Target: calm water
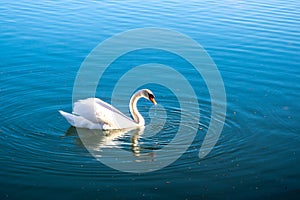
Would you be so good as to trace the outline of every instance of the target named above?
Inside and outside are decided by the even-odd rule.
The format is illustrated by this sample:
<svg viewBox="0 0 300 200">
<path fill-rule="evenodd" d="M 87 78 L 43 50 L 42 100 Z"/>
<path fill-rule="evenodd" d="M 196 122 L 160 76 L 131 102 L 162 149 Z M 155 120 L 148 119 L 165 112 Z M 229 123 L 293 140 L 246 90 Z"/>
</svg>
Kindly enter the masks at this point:
<svg viewBox="0 0 300 200">
<path fill-rule="evenodd" d="M 229 199 L 250 198 L 263 198 L 298 199 L 300 195 L 300 172 L 299 168 L 300 156 L 300 117 L 299 113 L 300 89 L 300 2 L 295 0 L 281 1 L 271 0 L 265 3 L 258 1 L 226 0 L 221 2 L 216 0 L 196 1 L 119 1 L 89 1 L 84 3 L 77 1 L 42 1 L 35 2 L 27 0 L 13 1 L 3 0 L 0 6 L 0 55 L 1 63 L 0 110 L 0 199 L 106 199 L 110 198 L 131 199 L 135 198 L 154 199 L 160 198 L 197 199 L 225 198 Z M 56 110 L 72 111 L 72 91 L 77 72 L 83 60 L 96 45 L 115 34 L 131 29 L 144 27 L 162 27 L 178 31 L 191 37 L 203 46 L 214 60 L 223 78 L 227 96 L 227 117 L 222 134 L 213 150 L 203 159 L 199 159 L 198 154 L 209 124 L 211 111 L 210 99 L 205 83 L 191 72 L 185 72 L 189 65 L 181 59 L 165 52 L 146 50 L 126 55 L 116 61 L 101 84 L 101 91 L 97 89 L 97 96 L 109 102 L 115 81 L 118 77 L 115 72 L 123 72 L 136 65 L 155 62 L 169 65 L 184 73 L 195 88 L 201 112 L 198 132 L 190 148 L 176 162 L 158 171 L 138 174 L 121 172 L 110 168 L 98 161 L 86 150 L 77 134 L 59 114 Z M 146 85 L 155 92 L 157 101 L 167 110 L 166 115 L 160 115 L 159 108 L 153 110 L 148 101 L 141 101 L 139 107 L 148 124 L 150 120 L 149 110 L 159 119 L 168 119 L 160 133 L 151 139 L 141 137 L 140 142 L 141 151 L 150 156 L 153 149 L 158 149 L 168 144 L 173 137 L 180 119 L 180 109 L 177 99 L 171 91 L 159 85 Z M 130 150 L 130 134 L 115 141 L 123 149 Z M 115 106 L 127 113 L 127 99 L 121 99 L 123 103 Z M 155 128 L 162 126 L 157 120 Z M 141 162 L 150 160 L 142 157 Z M 188 127 L 190 122 L 184 121 Z"/>
</svg>

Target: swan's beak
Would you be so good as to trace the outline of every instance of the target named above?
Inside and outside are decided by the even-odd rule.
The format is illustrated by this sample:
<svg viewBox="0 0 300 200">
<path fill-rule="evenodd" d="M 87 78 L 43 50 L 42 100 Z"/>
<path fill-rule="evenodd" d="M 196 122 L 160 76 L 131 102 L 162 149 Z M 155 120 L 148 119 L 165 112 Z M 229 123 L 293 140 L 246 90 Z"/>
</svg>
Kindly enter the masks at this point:
<svg viewBox="0 0 300 200">
<path fill-rule="evenodd" d="M 149 99 L 155 106 L 157 104 L 154 98 L 155 97 L 150 97 Z"/>
</svg>

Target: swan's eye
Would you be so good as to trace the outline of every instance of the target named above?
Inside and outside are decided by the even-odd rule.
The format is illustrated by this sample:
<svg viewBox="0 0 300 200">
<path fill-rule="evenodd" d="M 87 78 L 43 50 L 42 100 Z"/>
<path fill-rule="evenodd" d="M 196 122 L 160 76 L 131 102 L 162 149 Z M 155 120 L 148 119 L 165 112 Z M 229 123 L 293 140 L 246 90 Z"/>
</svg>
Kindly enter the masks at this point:
<svg viewBox="0 0 300 200">
<path fill-rule="evenodd" d="M 154 95 L 149 93 L 148 94 L 149 100 L 154 104 L 156 104 L 156 102 L 154 98 Z"/>
<path fill-rule="evenodd" d="M 154 99 L 154 95 L 149 93 L 148 94 L 149 99 Z"/>
</svg>

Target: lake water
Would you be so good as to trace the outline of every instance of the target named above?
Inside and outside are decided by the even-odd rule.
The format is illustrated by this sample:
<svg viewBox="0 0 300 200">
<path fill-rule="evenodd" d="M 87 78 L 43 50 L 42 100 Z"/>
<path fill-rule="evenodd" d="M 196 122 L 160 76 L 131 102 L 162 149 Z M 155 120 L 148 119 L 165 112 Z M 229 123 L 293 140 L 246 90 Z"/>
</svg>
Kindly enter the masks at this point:
<svg viewBox="0 0 300 200">
<path fill-rule="evenodd" d="M 300 2 L 295 0 L 280 1 L 272 0 L 265 2 L 255 0 L 245 1 L 241 0 L 169 1 L 89 1 L 85 2 L 60 0 L 56 1 L 41 0 L 36 2 L 27 0 L 13 1 L 4 0 L 0 6 L 0 47 L 1 51 L 0 90 L 0 199 L 132 199 L 136 198 L 151 199 L 209 199 L 213 198 L 240 199 L 268 198 L 277 199 L 300 199 L 300 172 L 299 168 L 300 156 L 300 104 Z M 71 113 L 73 85 L 82 62 L 97 45 L 113 35 L 132 29 L 146 27 L 158 27 L 177 31 L 190 37 L 203 46 L 214 61 L 223 79 L 227 98 L 227 112 L 223 130 L 217 143 L 208 155 L 200 159 L 198 154 L 207 132 L 211 117 L 211 98 L 205 83 L 193 70 L 188 71 L 190 65 L 182 58 L 161 50 L 145 49 L 124 55 L 112 63 L 104 78 L 100 80 L 96 96 L 108 102 L 112 102 L 111 95 L 117 80 L 128 70 L 134 66 L 150 63 L 159 63 L 170 66 L 183 73 L 194 89 L 201 114 L 199 122 L 190 115 L 190 120 L 184 120 L 180 115 L 191 111 L 198 106 L 190 103 L 185 111 L 181 110 L 176 96 L 171 90 L 158 84 L 143 85 L 154 91 L 159 107 L 154 107 L 145 100 L 141 100 L 139 108 L 147 124 L 151 123 L 155 126 L 147 126 L 145 131 L 161 129 L 159 133 L 152 137 L 139 136 L 138 152 L 131 149 L 130 132 L 116 139 L 110 145 L 115 145 L 128 152 L 136 153 L 138 163 L 152 163 L 155 158 L 154 152 L 168 145 L 174 137 L 180 122 L 186 127 L 195 130 L 190 124 L 197 123 L 196 135 L 188 149 L 174 162 L 162 169 L 146 173 L 129 173 L 114 169 L 97 160 L 87 149 L 77 133 L 57 111 L 61 109 Z M 118 101 L 113 105 L 128 115 L 128 93 L 120 92 Z M 161 79 L 173 79 L 169 73 L 161 73 Z M 96 138 L 92 138 L 98 149 L 96 154 L 101 154 Z M 122 161 L 112 159 L 110 161 L 123 165 Z M 189 97 L 185 96 L 185 102 L 189 102 Z M 134 77 L 141 80 L 145 77 Z"/>
</svg>

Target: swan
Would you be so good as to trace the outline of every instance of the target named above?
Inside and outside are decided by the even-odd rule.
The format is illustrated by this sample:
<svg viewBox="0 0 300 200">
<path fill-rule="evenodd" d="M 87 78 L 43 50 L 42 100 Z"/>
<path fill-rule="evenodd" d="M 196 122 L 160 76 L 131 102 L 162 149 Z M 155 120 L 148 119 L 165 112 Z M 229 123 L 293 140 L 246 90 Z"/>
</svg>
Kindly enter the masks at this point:
<svg viewBox="0 0 300 200">
<path fill-rule="evenodd" d="M 59 110 L 59 113 L 73 126 L 78 128 L 97 129 L 105 130 L 122 129 L 128 129 L 139 127 L 144 127 L 145 123 L 144 119 L 137 109 L 137 103 L 140 98 L 145 98 L 151 101 L 155 106 L 156 104 L 155 97 L 152 91 L 148 89 L 141 89 L 132 95 L 129 105 L 130 112 L 133 118 L 133 119 L 130 118 L 111 105 L 105 102 L 98 98 L 89 98 L 81 100 L 75 102 L 73 106 L 73 110 L 72 114 Z"/>
</svg>

